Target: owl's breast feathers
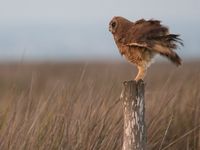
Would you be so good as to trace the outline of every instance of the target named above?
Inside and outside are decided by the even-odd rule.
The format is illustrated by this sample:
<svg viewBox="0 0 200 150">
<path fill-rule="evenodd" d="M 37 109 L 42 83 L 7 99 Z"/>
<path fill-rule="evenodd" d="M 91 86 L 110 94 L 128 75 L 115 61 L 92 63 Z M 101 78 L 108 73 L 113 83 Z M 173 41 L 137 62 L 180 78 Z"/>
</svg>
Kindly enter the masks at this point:
<svg viewBox="0 0 200 150">
<path fill-rule="evenodd" d="M 125 42 L 125 38 L 119 38 L 114 36 L 115 42 L 118 48 L 121 55 L 125 55 L 125 54 L 129 49 L 131 47 L 127 45 L 123 42 Z"/>
</svg>

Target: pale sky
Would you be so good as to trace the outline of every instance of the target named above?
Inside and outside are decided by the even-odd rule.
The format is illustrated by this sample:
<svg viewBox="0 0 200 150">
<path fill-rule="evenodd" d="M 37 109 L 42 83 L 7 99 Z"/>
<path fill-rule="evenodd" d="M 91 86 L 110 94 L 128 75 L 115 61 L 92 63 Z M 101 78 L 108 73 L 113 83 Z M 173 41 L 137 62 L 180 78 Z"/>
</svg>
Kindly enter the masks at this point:
<svg viewBox="0 0 200 150">
<path fill-rule="evenodd" d="M 26 59 L 66 59 L 64 60 L 91 58 L 120 58 L 120 56 L 111 35 L 108 31 L 108 24 L 113 16 L 122 16 L 131 20 L 134 21 L 141 18 L 150 19 L 161 19 L 165 25 L 169 26 L 173 33 L 179 33 L 185 42 L 185 47 L 177 52 L 184 57 L 199 57 L 200 55 L 199 45 L 200 41 L 200 0 L 147 0 L 97 0 L 43 0 L 0 0 L 0 60 L 19 59 L 23 57 Z"/>
</svg>

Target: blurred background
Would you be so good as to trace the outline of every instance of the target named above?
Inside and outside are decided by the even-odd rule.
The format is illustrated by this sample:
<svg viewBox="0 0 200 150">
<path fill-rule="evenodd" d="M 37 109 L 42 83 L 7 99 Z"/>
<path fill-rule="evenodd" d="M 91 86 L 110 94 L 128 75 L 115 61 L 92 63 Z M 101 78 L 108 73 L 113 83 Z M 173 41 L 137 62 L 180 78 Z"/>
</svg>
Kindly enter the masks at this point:
<svg viewBox="0 0 200 150">
<path fill-rule="evenodd" d="M 183 60 L 183 64 L 179 69 L 169 63 L 165 63 L 166 59 L 161 59 L 148 70 L 148 74 L 145 79 L 146 86 L 145 92 L 147 136 L 148 141 L 147 149 L 166 150 L 200 150 L 200 61 L 200 51 L 199 47 L 200 39 L 200 0 L 121 0 L 4 0 L 0 0 L 0 150 L 55 150 L 59 149 L 74 150 L 121 150 L 123 138 L 123 115 L 122 105 L 119 99 L 123 81 L 134 79 L 136 72 L 135 67 L 127 63 L 121 58 L 112 36 L 108 29 L 108 25 L 113 16 L 122 16 L 133 21 L 140 19 L 159 19 L 170 28 L 171 32 L 180 34 L 185 46 L 177 52 Z"/>
<path fill-rule="evenodd" d="M 111 35 L 108 30 L 108 24 L 113 16 L 122 16 L 133 21 L 143 18 L 146 19 L 157 19 L 162 20 L 163 23 L 170 27 L 171 32 L 181 34 L 181 37 L 184 41 L 185 46 L 178 53 L 186 59 L 198 59 L 200 55 L 199 45 L 200 41 L 200 0 L 170 0 L 166 1 L 162 0 L 154 0 L 148 1 L 142 0 L 138 1 L 128 0 L 101 0 L 97 1 L 91 0 L 85 0 L 83 1 L 77 0 L 19 0 L 15 1 L 7 0 L 0 0 L 0 61 L 44 61 L 49 60 L 54 61 L 95 60 L 108 59 L 121 60 L 120 56 Z"/>
</svg>

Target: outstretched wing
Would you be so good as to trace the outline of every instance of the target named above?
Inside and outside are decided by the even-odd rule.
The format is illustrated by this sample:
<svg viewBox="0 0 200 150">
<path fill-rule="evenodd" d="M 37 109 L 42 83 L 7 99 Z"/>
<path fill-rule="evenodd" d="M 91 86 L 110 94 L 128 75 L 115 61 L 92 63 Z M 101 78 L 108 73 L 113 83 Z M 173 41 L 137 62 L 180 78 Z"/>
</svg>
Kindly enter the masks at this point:
<svg viewBox="0 0 200 150">
<path fill-rule="evenodd" d="M 124 43 L 125 45 L 133 47 L 138 47 L 146 48 L 150 50 L 154 51 L 168 58 L 173 62 L 178 65 L 182 64 L 181 63 L 181 59 L 179 57 L 173 50 L 177 49 L 178 45 L 179 44 L 183 45 L 180 38 L 179 39 L 179 35 L 173 34 L 169 34 L 168 28 L 160 24 L 160 21 L 156 20 L 149 20 L 147 21 L 143 19 L 134 23 L 133 27 L 127 31 L 126 36 L 129 36 L 125 38 Z"/>
</svg>

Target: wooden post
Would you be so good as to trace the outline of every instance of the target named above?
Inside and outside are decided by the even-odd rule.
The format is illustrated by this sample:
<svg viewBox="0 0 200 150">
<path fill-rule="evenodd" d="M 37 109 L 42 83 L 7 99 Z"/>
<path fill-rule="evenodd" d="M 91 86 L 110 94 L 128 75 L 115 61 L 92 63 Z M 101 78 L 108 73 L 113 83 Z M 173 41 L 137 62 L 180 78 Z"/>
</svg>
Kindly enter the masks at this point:
<svg viewBox="0 0 200 150">
<path fill-rule="evenodd" d="M 137 82 L 135 81 L 125 81 L 123 84 L 123 89 L 120 98 L 123 102 L 124 118 L 124 131 L 123 146 L 123 150 L 145 150 L 146 144 L 146 135 L 145 116 L 145 110 L 144 91 L 144 82 L 141 80 Z"/>
</svg>

